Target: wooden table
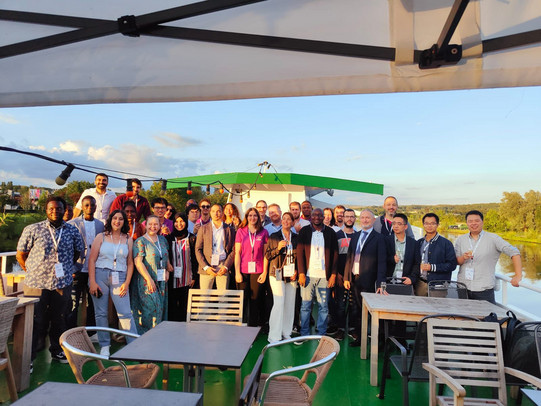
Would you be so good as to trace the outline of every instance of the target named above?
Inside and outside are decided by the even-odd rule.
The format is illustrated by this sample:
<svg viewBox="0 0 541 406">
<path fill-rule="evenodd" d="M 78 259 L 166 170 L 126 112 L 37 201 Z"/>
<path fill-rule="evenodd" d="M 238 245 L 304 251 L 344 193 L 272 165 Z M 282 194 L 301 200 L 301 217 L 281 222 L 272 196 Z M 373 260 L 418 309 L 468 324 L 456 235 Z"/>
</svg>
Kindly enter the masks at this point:
<svg viewBox="0 0 541 406">
<path fill-rule="evenodd" d="M 119 405 L 132 406 L 163 405 L 196 406 L 200 400 L 202 395 L 198 394 L 181 392 L 169 392 L 157 390 L 116 387 L 53 382 L 47 382 L 14 403 L 19 406 L 24 406 L 49 405 L 53 406 L 75 404 L 78 406 L 94 406 Z"/>
<path fill-rule="evenodd" d="M 18 285 L 23 282 L 26 276 L 26 272 L 22 271 L 18 271 L 16 272 L 2 273 L 2 277 L 4 278 L 6 282 L 4 288 L 4 294 L 6 295 L 11 294 L 15 292 L 22 291 L 22 287 Z"/>
<path fill-rule="evenodd" d="M 13 353 L 11 359 L 17 389 L 18 393 L 29 388 L 30 376 L 30 370 L 32 343 L 34 314 L 34 304 L 38 302 L 40 298 L 32 297 L 18 297 L 19 301 L 16 310 L 12 326 L 13 338 Z"/>
<path fill-rule="evenodd" d="M 367 359 L 368 325 L 368 312 L 372 316 L 371 329 L 370 366 L 370 384 L 376 387 L 378 383 L 378 346 L 379 320 L 387 320 L 419 321 L 423 316 L 439 314 L 457 314 L 480 318 L 487 316 L 492 312 L 496 313 L 500 319 L 505 317 L 506 309 L 485 301 L 462 299 L 456 299 L 429 297 L 394 295 L 383 295 L 363 292 L 362 296 L 363 300 L 362 311 L 361 340 L 361 359 Z"/>
<path fill-rule="evenodd" d="M 146 333 L 111 356 L 112 359 L 179 364 L 184 365 L 184 372 L 183 391 L 191 391 L 193 380 L 195 380 L 197 392 L 203 393 L 204 385 L 204 366 L 239 369 L 259 332 L 260 328 L 231 325 L 218 323 L 192 322 L 192 323 L 164 321 Z M 188 371 L 192 369 L 196 371 L 194 378 Z"/>
<path fill-rule="evenodd" d="M 541 390 L 537 390 L 521 388 L 522 393 L 536 405 L 541 406 Z"/>
</svg>

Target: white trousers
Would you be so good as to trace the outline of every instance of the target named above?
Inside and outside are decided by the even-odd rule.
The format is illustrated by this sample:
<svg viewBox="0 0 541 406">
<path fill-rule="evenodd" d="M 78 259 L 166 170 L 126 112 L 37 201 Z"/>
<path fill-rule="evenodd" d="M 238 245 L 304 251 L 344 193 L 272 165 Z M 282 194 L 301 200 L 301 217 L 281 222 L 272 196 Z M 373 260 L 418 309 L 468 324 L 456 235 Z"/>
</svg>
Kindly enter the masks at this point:
<svg viewBox="0 0 541 406">
<path fill-rule="evenodd" d="M 295 298 L 297 285 L 296 281 L 287 283 L 283 281 L 277 281 L 275 276 L 269 276 L 269 282 L 272 290 L 274 303 L 270 314 L 269 323 L 269 328 L 268 341 L 272 343 L 282 340 L 282 338 L 290 338 L 291 336 L 293 326 L 295 309 Z"/>
</svg>

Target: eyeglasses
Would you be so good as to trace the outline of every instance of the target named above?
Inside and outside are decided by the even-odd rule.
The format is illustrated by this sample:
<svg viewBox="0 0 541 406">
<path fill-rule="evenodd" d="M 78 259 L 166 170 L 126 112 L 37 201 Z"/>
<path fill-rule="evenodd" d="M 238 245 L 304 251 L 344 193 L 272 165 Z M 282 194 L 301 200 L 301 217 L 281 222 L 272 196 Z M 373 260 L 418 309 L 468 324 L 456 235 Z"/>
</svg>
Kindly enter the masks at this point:
<svg viewBox="0 0 541 406">
<path fill-rule="evenodd" d="M 200 208 L 203 209 L 210 209 L 211 206 L 209 205 L 201 205 Z"/>
<path fill-rule="evenodd" d="M 406 223 L 398 222 L 392 222 L 392 225 L 404 226 L 405 224 Z"/>
<path fill-rule="evenodd" d="M 422 223 L 426 226 L 435 226 L 439 224 L 435 222 L 424 222 L 426 223 Z"/>
<path fill-rule="evenodd" d="M 154 208 L 153 206 L 154 210 L 164 210 L 167 208 L 164 206 L 154 206 Z"/>
</svg>

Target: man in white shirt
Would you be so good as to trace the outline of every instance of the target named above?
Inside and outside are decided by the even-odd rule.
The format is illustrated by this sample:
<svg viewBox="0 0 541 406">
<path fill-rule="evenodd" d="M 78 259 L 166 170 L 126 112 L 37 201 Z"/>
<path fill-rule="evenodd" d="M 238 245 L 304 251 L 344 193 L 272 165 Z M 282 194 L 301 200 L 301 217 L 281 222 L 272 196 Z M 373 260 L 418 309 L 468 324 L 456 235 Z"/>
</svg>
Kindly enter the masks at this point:
<svg viewBox="0 0 541 406">
<path fill-rule="evenodd" d="M 497 235 L 483 230 L 483 214 L 475 209 L 465 214 L 466 222 L 470 233 L 458 237 L 455 243 L 455 251 L 459 269 L 457 280 L 467 285 L 469 299 L 487 300 L 495 304 L 494 288 L 495 284 L 495 266 L 502 252 L 511 257 L 516 275 L 510 280 L 513 286 L 518 287 L 522 277 L 522 265 L 520 251 Z"/>
<path fill-rule="evenodd" d="M 98 173 L 95 178 L 95 188 L 87 189 L 81 194 L 80 198 L 75 207 L 73 213 L 73 218 L 78 218 L 82 210 L 82 202 L 84 197 L 89 196 L 95 197 L 96 205 L 96 212 L 94 217 L 99 220 L 104 224 L 107 219 L 109 212 L 111 206 L 116 197 L 115 193 L 107 189 L 108 183 L 108 176 L 103 173 Z"/>
<path fill-rule="evenodd" d="M 310 225 L 310 221 L 301 218 L 301 204 L 298 202 L 294 201 L 289 204 L 289 209 L 292 214 L 294 218 L 294 224 L 291 230 L 296 233 L 298 234 L 301 228 Z"/>
</svg>

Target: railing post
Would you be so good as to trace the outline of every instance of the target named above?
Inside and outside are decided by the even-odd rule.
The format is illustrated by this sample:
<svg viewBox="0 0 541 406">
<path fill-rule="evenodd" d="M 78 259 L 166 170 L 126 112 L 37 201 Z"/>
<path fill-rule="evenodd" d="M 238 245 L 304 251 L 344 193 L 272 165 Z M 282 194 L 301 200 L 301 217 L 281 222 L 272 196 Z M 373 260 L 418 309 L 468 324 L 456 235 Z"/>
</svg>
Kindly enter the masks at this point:
<svg viewBox="0 0 541 406">
<path fill-rule="evenodd" d="M 508 281 L 506 280 L 500 279 L 502 284 L 502 305 L 507 306 L 508 302 L 508 295 L 507 291 L 508 285 Z"/>
</svg>

